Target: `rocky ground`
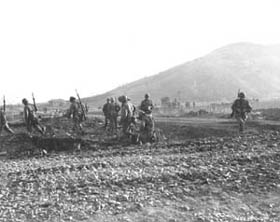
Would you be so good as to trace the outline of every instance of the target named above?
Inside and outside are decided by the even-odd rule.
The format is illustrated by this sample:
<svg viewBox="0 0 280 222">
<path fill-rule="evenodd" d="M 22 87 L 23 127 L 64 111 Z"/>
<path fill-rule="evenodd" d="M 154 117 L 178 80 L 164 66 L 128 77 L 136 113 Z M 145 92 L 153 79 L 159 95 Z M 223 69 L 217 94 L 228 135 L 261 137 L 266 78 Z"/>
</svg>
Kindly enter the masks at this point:
<svg viewBox="0 0 280 222">
<path fill-rule="evenodd" d="M 2 157 L 0 164 L 0 221 L 174 221 L 280 221 L 280 127 L 256 123 L 250 123 L 245 135 L 237 135 L 235 126 L 230 123 L 200 124 L 196 121 L 192 124 L 167 120 L 157 122 L 159 126 L 169 140 L 157 144 L 135 145 L 127 145 L 117 142 L 104 132 L 100 121 L 96 119 L 89 120 L 86 124 L 86 132 L 84 136 L 77 137 L 69 131 L 70 126 L 66 119 L 57 119 L 44 122 L 48 127 L 48 135 L 42 138 L 38 136 L 30 138 L 23 133 L 24 127 L 19 124 L 13 126 L 18 135 L 13 137 L 1 136 L 2 151 L 7 150 L 10 155 Z M 47 149 L 47 154 L 42 154 L 42 149 Z"/>
</svg>

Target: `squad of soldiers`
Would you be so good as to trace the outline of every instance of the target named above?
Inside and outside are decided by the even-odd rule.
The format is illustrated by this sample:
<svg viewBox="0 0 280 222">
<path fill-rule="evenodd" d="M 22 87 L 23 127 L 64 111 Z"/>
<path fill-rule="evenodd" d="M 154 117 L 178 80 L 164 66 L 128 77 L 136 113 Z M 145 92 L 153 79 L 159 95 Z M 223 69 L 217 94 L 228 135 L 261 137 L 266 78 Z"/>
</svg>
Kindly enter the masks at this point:
<svg viewBox="0 0 280 222">
<path fill-rule="evenodd" d="M 152 113 L 154 106 L 149 94 L 148 93 L 144 95 L 144 99 L 138 107 L 132 104 L 131 99 L 124 95 L 118 97 L 119 104 L 115 98 L 107 98 L 107 101 L 102 108 L 105 119 L 104 128 L 111 134 L 117 134 L 119 128 L 121 127 L 122 137 L 128 137 L 132 135 L 135 130 L 136 122 L 140 120 L 140 134 L 142 141 L 154 142 L 155 138 L 155 122 Z M 46 134 L 46 127 L 41 124 L 39 118 L 36 113 L 37 109 L 34 98 L 34 104 L 30 104 L 26 98 L 22 99 L 24 119 L 27 132 L 31 137 L 34 129 L 42 135 Z M 237 120 L 239 127 L 239 132 L 243 133 L 248 114 L 253 110 L 249 103 L 245 98 L 245 94 L 242 92 L 238 92 L 238 98 L 233 103 L 231 117 Z M 66 116 L 73 120 L 73 132 L 84 133 L 82 124 L 86 117 L 85 113 L 88 108 L 82 104 L 79 97 L 79 103 L 75 97 L 71 96 L 69 100 L 70 106 Z M 4 107 L 0 109 L 0 136 L 3 130 L 12 135 L 15 133 L 10 127 L 6 117 L 5 104 Z M 118 117 L 120 117 L 119 122 Z"/>
<path fill-rule="evenodd" d="M 145 94 L 144 99 L 138 107 L 132 104 L 131 99 L 124 95 L 118 97 L 119 105 L 114 98 L 107 98 L 107 102 L 103 106 L 102 110 L 105 118 L 105 123 L 104 127 L 109 129 L 109 131 L 115 133 L 117 132 L 118 124 L 117 118 L 120 116 L 119 124 L 122 132 L 123 137 L 128 137 L 133 135 L 136 130 L 136 123 L 140 120 L 140 134 L 141 138 L 137 138 L 143 141 L 154 141 L 154 125 L 155 125 L 152 113 L 154 106 L 149 94 Z"/>
</svg>

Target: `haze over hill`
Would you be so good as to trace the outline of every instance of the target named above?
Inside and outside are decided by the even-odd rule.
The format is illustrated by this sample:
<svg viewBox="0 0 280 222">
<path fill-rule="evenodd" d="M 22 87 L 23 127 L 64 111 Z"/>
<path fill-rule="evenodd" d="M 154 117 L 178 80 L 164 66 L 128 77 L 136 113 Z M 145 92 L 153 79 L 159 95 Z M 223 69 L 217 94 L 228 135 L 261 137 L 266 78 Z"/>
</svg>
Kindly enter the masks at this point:
<svg viewBox="0 0 280 222">
<path fill-rule="evenodd" d="M 89 103 L 95 106 L 99 106 L 103 104 L 107 97 L 114 96 L 118 96 L 124 94 L 129 96 L 134 102 L 139 103 L 146 91 L 150 93 L 154 101 L 160 101 L 160 98 L 167 96 L 171 98 L 176 98 L 182 101 L 195 101 L 204 102 L 231 101 L 235 98 L 239 88 L 246 93 L 248 98 L 270 99 L 280 97 L 280 45 L 271 45 L 267 46 L 248 43 L 236 43 L 218 49 L 203 57 L 187 62 L 155 75 L 141 79 L 117 88 L 104 94 L 84 99 Z"/>
</svg>

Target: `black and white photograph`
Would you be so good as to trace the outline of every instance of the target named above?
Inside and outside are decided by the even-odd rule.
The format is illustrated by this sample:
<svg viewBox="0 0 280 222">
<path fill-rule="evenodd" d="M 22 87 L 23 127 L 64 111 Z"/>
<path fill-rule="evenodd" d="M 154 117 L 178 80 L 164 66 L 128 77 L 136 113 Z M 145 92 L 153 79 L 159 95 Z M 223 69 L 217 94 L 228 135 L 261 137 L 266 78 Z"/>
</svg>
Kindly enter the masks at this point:
<svg viewBox="0 0 280 222">
<path fill-rule="evenodd" d="M 0 6 L 0 222 L 214 222 L 280 222 L 280 1 L 274 0 L 50 0 L 2 0 Z"/>
</svg>

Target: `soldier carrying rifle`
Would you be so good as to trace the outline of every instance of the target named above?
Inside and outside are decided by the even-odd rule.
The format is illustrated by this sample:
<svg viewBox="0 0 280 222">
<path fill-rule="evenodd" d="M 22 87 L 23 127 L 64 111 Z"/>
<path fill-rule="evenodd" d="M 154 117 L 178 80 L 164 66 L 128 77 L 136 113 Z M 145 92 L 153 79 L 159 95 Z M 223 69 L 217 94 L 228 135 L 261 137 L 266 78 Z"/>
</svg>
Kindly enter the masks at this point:
<svg viewBox="0 0 280 222">
<path fill-rule="evenodd" d="M 6 116 L 6 104 L 5 97 L 4 95 L 3 102 L 3 107 L 0 108 L 0 136 L 1 134 L 3 129 L 7 132 L 11 134 L 14 134 L 14 132 L 9 126 Z"/>
<path fill-rule="evenodd" d="M 83 128 L 82 123 L 85 119 L 86 118 L 84 113 L 83 112 L 82 107 L 82 103 L 81 105 L 77 102 L 75 97 L 71 96 L 69 100 L 71 104 L 69 109 L 68 118 L 72 118 L 74 125 L 73 130 L 78 132 L 83 133 Z"/>
<path fill-rule="evenodd" d="M 24 117 L 28 133 L 31 135 L 32 133 L 33 128 L 34 128 L 42 135 L 44 135 L 46 130 L 46 127 L 40 124 L 37 116 L 36 113 L 38 111 L 35 100 L 34 96 L 32 93 L 33 101 L 33 105 L 29 104 L 28 100 L 26 98 L 22 99 L 22 103 L 24 106 Z"/>
<path fill-rule="evenodd" d="M 235 100 L 231 108 L 232 108 L 232 112 L 231 117 L 235 117 L 239 124 L 239 132 L 241 132 L 241 134 L 244 130 L 245 123 L 247 119 L 247 114 L 251 112 L 252 108 L 249 104 L 248 100 L 245 99 L 245 94 L 242 92 L 238 92 L 238 99 Z"/>
</svg>

